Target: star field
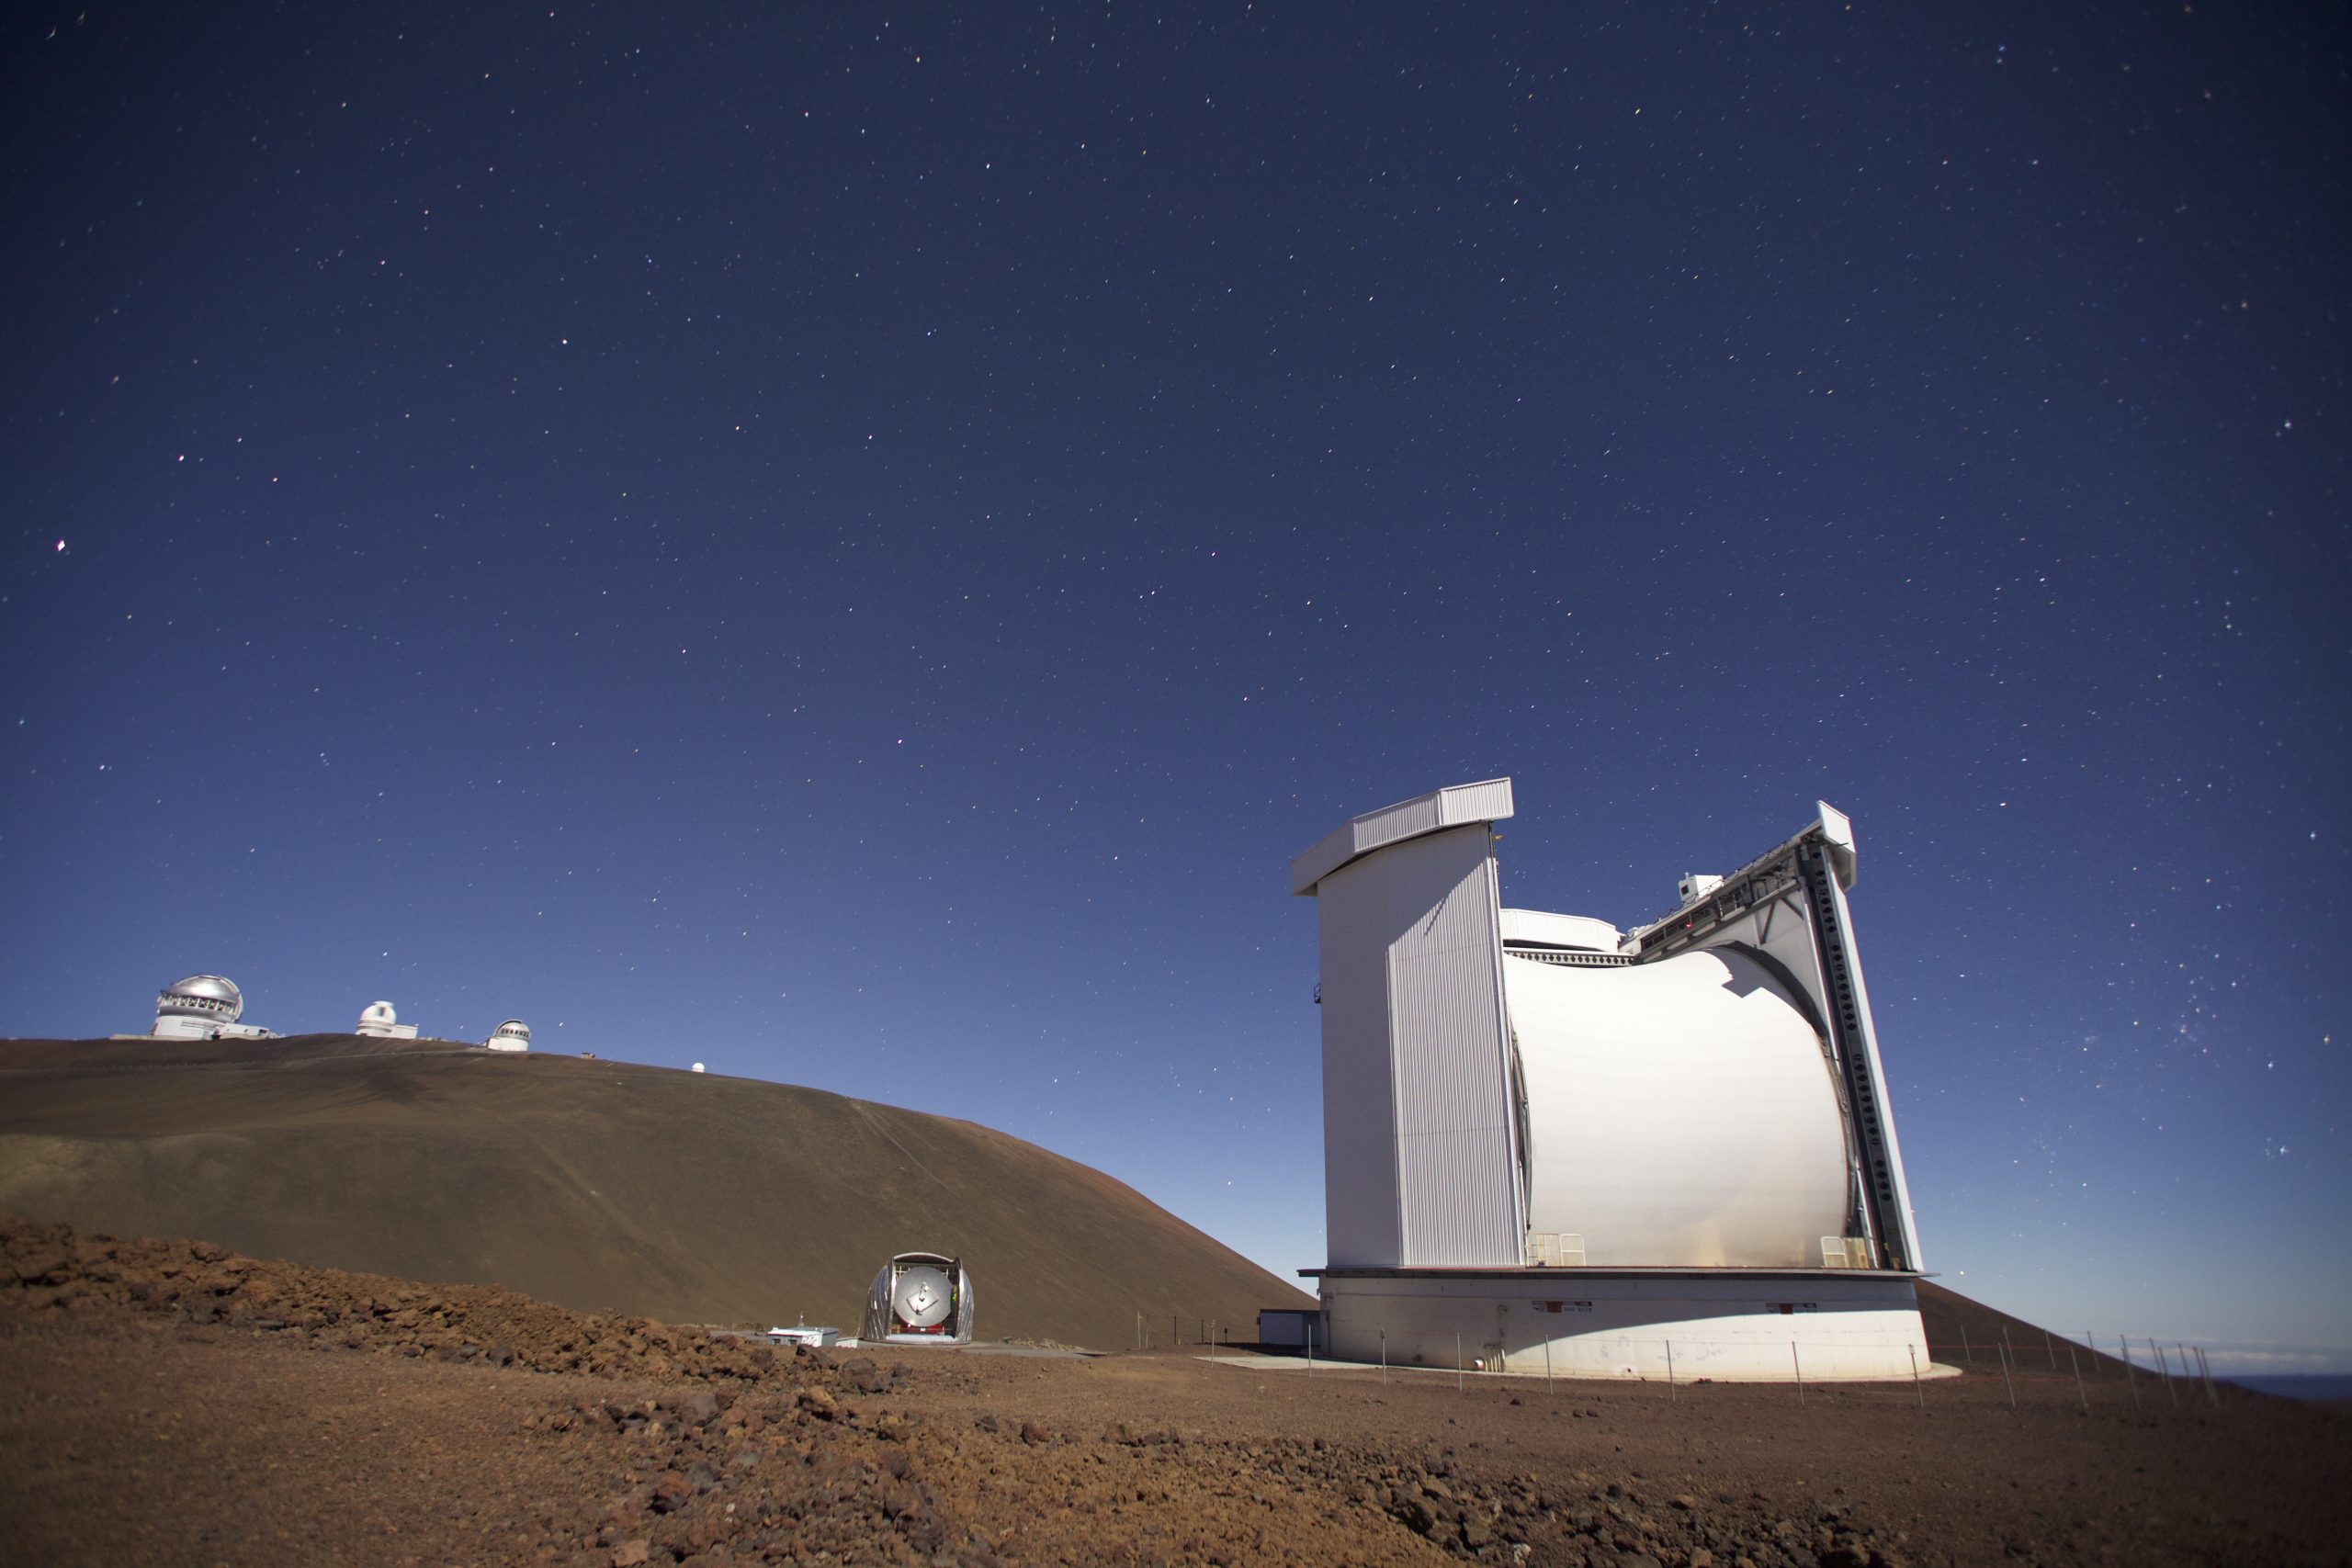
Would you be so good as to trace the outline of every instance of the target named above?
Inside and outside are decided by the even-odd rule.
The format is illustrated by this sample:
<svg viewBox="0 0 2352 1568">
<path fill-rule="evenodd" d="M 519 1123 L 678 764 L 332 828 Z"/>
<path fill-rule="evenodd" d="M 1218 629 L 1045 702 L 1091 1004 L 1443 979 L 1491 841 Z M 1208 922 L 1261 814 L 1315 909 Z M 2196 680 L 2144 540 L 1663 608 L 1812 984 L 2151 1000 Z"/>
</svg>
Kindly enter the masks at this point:
<svg viewBox="0 0 2352 1568">
<path fill-rule="evenodd" d="M 519 1015 L 539 1044 L 807 1084 L 979 1120 L 1098 1166 L 1279 1271 L 1323 1261 L 1314 907 L 1285 897 L 1288 860 L 1347 816 L 1453 782 L 1511 773 L 1521 805 L 1501 848 L 1506 901 L 1636 923 L 1666 912 L 1681 872 L 1732 870 L 1835 803 L 1860 835 L 1854 909 L 1928 1263 L 1960 1289 L 2058 1328 L 2197 1341 L 2243 1369 L 2352 1368 L 2346 986 L 2331 937 L 2347 884 L 2346 66 L 2342 14 L 2195 6 L 1311 7 L 1195 7 L 412 9 L 204 13 L 28 6 L 6 19 L 0 322 L 0 851 L 11 1035 L 142 1029 L 157 986 L 196 969 L 235 977 L 255 1023 L 339 1030 L 379 996 L 429 1032 L 473 1039 Z"/>
</svg>

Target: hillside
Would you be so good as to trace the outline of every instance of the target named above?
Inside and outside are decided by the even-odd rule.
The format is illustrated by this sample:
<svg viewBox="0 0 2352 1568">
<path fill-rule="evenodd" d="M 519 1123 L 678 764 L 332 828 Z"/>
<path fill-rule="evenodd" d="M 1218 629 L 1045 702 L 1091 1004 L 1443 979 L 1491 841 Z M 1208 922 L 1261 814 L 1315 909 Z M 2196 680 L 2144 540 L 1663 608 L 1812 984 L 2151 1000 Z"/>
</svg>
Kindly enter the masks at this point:
<svg viewBox="0 0 2352 1568">
<path fill-rule="evenodd" d="M 1997 1377 L 2001 1367 L 1999 1346 L 2006 1340 L 2018 1376 L 2071 1376 L 2077 1367 L 2085 1378 L 2124 1377 L 2124 1365 L 2113 1352 L 2117 1336 L 2099 1337 L 2109 1349 L 2094 1350 L 2086 1348 L 2081 1335 L 2067 1336 L 1990 1307 L 1928 1279 L 1917 1284 L 1917 1298 L 1926 1334 L 1935 1361 L 1964 1371 Z M 2135 1347 L 2134 1363 L 2144 1374 L 2154 1357 L 2143 1340 Z M 2187 1362 L 2171 1362 L 2176 1371 L 2190 1371 Z M 2175 1355 L 2175 1347 L 2165 1347 L 2167 1358 Z M 2069 1344 L 2075 1348 L 2075 1359 L 2069 1360 Z"/>
<path fill-rule="evenodd" d="M 2146 1384 L 2023 1373 L 1793 1390 L 1787 1385 L 1431 1375 L 1170 1349 L 1091 1358 L 779 1353 L 609 1314 L 581 1314 L 492 1287 L 428 1284 L 251 1258 L 190 1240 L 107 1238 L 0 1218 L 0 1561 L 66 1568 L 277 1568 L 277 1564 L 567 1563 L 603 1568 L 820 1562 L 1018 1568 L 1028 1563 L 1757 1564 L 1768 1568 L 2015 1568 L 2015 1564 L 2340 1563 L 2352 1531 L 2352 1425 L 2342 1411 L 2245 1393 L 2170 1402 Z"/>
<path fill-rule="evenodd" d="M 973 1279 L 978 1337 L 1045 1339 L 1108 1349 L 1134 1344 L 1138 1313 L 1165 1344 L 1173 1317 L 1187 1338 L 1207 1319 L 1252 1334 L 1260 1306 L 1311 1306 L 1312 1299 L 1101 1173 L 980 1125 L 795 1087 L 541 1053 L 510 1057 L 451 1045 L 319 1035 L 265 1041 L 0 1041 L 0 1211 L 124 1235 L 198 1236 L 259 1257 L 447 1283 L 494 1283 L 578 1310 L 616 1309 L 679 1323 L 827 1322 L 854 1332 L 872 1275 L 891 1253 L 919 1249 L 960 1254 Z"/>
</svg>

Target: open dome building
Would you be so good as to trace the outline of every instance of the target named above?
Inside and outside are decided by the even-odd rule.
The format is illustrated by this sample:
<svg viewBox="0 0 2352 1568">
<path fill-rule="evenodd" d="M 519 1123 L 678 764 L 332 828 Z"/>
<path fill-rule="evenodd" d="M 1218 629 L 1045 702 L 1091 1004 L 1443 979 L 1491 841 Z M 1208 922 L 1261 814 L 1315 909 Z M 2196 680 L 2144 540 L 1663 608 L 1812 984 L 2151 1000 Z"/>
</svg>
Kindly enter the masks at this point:
<svg viewBox="0 0 2352 1568">
<path fill-rule="evenodd" d="M 157 998 L 152 1037 L 188 1039 L 238 1038 L 274 1038 L 274 1032 L 241 1023 L 244 1002 L 241 990 L 233 982 L 219 975 L 200 974 L 186 977 L 162 989 Z"/>
<path fill-rule="evenodd" d="M 957 1258 L 936 1253 L 911 1252 L 897 1255 L 883 1266 L 871 1285 L 861 1337 L 863 1343 L 949 1347 L 969 1345 L 973 1334 L 974 1299 L 968 1273 Z"/>
<path fill-rule="evenodd" d="M 529 1028 L 520 1020 L 510 1019 L 499 1024 L 483 1043 L 486 1049 L 495 1052 L 514 1054 L 526 1053 L 530 1048 L 532 1035 Z"/>
<path fill-rule="evenodd" d="M 1856 872 L 1851 823 L 1825 803 L 1804 830 L 1729 877 L 1684 876 L 1673 913 L 1627 932 L 1596 918 L 1501 908 L 1492 825 L 1514 813 L 1508 778 L 1440 790 L 1352 819 L 1293 863 L 1293 892 L 1318 898 L 1329 1258 L 1319 1279 L 1321 1343 L 1339 1358 L 1651 1377 L 1821 1378 L 1904 1377 L 1929 1363 L 1913 1288 L 1922 1265 L 1846 899 Z"/>
</svg>

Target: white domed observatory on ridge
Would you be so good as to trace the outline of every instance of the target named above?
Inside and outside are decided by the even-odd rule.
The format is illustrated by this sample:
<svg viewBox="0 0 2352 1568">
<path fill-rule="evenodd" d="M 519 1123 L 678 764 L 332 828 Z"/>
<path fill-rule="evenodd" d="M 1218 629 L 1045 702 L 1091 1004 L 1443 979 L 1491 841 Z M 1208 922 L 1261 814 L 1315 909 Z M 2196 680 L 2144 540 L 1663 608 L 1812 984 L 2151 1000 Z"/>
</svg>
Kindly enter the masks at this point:
<svg viewBox="0 0 2352 1568">
<path fill-rule="evenodd" d="M 229 1038 L 276 1039 L 272 1031 L 241 1022 L 244 999 L 234 983 L 219 975 L 202 974 L 187 976 L 164 988 L 157 997 L 153 1038 L 204 1039 Z"/>
<path fill-rule="evenodd" d="M 354 1031 L 357 1035 L 371 1037 L 413 1040 L 417 1037 L 417 1026 L 413 1024 L 400 1024 L 394 1006 L 388 1001 L 379 1000 L 363 1009 Z"/>
<path fill-rule="evenodd" d="M 531 1031 L 521 1020 L 510 1019 L 500 1023 L 483 1043 L 486 1049 L 493 1052 L 518 1054 L 528 1052 L 531 1044 Z"/>
<path fill-rule="evenodd" d="M 1606 919 L 1501 908 L 1492 825 L 1514 815 L 1509 778 L 1442 789 L 1351 819 L 1293 863 L 1293 893 L 1318 899 L 1328 1258 L 1317 1278 L 1324 1345 L 1338 1358 L 1659 1378 L 1904 1378 L 1929 1365 L 1914 1286 L 1922 1264 L 1846 898 L 1857 865 L 1851 823 L 1826 803 L 1806 829 L 1728 877 L 1684 876 L 1673 913 L 1623 933 Z"/>
</svg>

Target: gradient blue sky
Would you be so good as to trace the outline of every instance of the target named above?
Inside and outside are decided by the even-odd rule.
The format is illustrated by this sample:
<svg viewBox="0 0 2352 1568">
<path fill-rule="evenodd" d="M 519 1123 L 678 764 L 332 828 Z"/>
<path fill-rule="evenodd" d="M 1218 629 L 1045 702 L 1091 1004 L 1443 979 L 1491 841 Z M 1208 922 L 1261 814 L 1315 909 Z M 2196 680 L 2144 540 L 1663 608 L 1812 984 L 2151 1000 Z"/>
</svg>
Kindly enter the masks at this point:
<svg viewBox="0 0 2352 1568">
<path fill-rule="evenodd" d="M 1449 782 L 1514 775 L 1506 900 L 1634 923 L 1666 911 L 1680 872 L 1732 869 L 1836 803 L 1861 839 L 1854 909 L 1928 1263 L 1964 1292 L 2061 1328 L 2204 1341 L 2223 1367 L 2352 1369 L 2344 963 L 2325 955 L 2347 912 L 2347 14 L 2341 6 L 1297 6 L 187 8 L 17 6 L 0 66 L 11 220 L 1 228 L 0 844 L 8 1034 L 142 1029 L 156 986 L 194 969 L 229 973 L 277 1030 L 341 1030 L 379 996 L 430 1032 L 473 1038 L 519 1014 L 542 1045 L 818 1086 L 989 1122 L 1105 1169 L 1278 1271 L 1322 1261 L 1314 905 L 1286 897 L 1287 861 L 1345 817 Z"/>
</svg>

